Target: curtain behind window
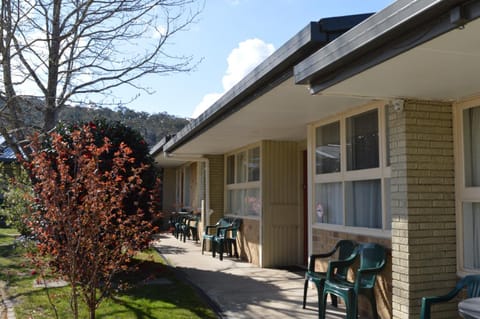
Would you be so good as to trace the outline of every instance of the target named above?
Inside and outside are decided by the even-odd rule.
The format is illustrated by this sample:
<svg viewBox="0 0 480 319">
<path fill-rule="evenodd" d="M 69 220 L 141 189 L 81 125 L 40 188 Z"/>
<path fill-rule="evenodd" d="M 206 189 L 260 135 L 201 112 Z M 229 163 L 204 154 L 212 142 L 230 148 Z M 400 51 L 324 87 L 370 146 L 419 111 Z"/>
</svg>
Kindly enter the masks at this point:
<svg viewBox="0 0 480 319">
<path fill-rule="evenodd" d="M 346 183 L 346 197 L 345 201 L 346 209 L 346 225 L 351 226 L 373 228 L 382 228 L 381 189 L 381 185 L 380 180 L 367 180 L 365 181 L 355 181 Z"/>
<path fill-rule="evenodd" d="M 341 181 L 336 183 L 330 183 L 316 184 L 316 206 L 313 220 L 319 223 L 323 223 L 343 225 L 343 190 Z"/>
<path fill-rule="evenodd" d="M 463 203 L 463 218 L 464 262 L 464 267 L 467 269 L 480 269 L 480 203 Z"/>
</svg>

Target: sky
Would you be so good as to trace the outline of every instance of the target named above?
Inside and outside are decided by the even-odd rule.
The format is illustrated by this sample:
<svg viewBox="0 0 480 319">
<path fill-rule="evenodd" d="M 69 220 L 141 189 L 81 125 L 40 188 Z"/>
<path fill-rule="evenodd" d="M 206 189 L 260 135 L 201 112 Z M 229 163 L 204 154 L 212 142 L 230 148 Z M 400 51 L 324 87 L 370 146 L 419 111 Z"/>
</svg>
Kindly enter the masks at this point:
<svg viewBox="0 0 480 319">
<path fill-rule="evenodd" d="M 188 29 L 174 36 L 166 49 L 171 54 L 192 56 L 198 64 L 192 72 L 142 78 L 140 84 L 156 92 L 150 95 L 144 92 L 123 88 L 116 93 L 124 102 L 138 95 L 134 101 L 126 105 L 130 109 L 152 113 L 164 112 L 180 117 L 195 118 L 211 105 L 224 93 L 267 57 L 312 21 L 316 21 L 328 17 L 363 13 L 376 12 L 391 4 L 394 0 L 337 0 L 333 1 L 317 0 L 206 0 L 205 5 L 196 22 L 190 25 Z"/>
</svg>

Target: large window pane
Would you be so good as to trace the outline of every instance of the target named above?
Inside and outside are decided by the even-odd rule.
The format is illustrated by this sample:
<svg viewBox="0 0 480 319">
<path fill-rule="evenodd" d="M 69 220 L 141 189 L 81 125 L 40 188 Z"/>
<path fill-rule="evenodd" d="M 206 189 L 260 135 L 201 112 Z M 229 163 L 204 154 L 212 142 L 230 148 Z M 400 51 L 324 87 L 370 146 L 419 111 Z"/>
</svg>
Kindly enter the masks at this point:
<svg viewBox="0 0 480 319">
<path fill-rule="evenodd" d="M 235 183 L 235 156 L 233 155 L 231 155 L 227 157 L 227 167 L 226 172 L 227 176 L 226 181 L 227 184 L 231 184 Z"/>
<path fill-rule="evenodd" d="M 381 184 L 379 179 L 377 180 L 354 181 L 345 183 L 346 189 L 346 196 L 345 200 L 346 210 L 346 225 L 351 226 L 374 228 L 382 228 Z"/>
<path fill-rule="evenodd" d="M 258 188 L 250 188 L 252 189 L 247 189 L 247 195 L 245 200 L 246 202 L 246 210 L 245 215 L 252 216 L 260 216 L 262 205 L 261 207 L 260 189 Z"/>
<path fill-rule="evenodd" d="M 229 213 L 233 215 L 242 216 L 244 215 L 245 209 L 245 199 L 244 201 L 245 195 L 245 190 L 239 189 L 235 189 L 237 190 L 229 190 L 228 193 L 228 205 Z"/>
<path fill-rule="evenodd" d="M 463 206 L 463 250 L 464 268 L 469 269 L 480 269 L 480 203 L 464 203 Z"/>
<path fill-rule="evenodd" d="M 316 174 L 320 174 L 336 172 L 340 172 L 340 124 L 338 121 L 333 123 L 316 128 Z"/>
<path fill-rule="evenodd" d="M 241 152 L 236 155 L 236 168 L 237 166 L 236 173 L 236 183 L 242 183 L 246 182 L 247 165 L 247 161 L 246 152 Z"/>
<path fill-rule="evenodd" d="M 229 190 L 227 193 L 227 205 L 228 213 L 233 215 L 240 216 L 260 216 L 262 207 L 261 205 L 260 190 L 259 188 L 250 188 L 248 189 L 241 189 Z"/>
<path fill-rule="evenodd" d="M 314 213 L 315 215 L 313 219 L 315 223 L 321 223 L 336 224 L 343 225 L 343 209 L 342 202 L 343 204 L 342 193 L 342 183 L 338 182 L 339 183 L 328 183 L 316 184 L 315 191 L 316 204 Z"/>
<path fill-rule="evenodd" d="M 251 149 L 248 152 L 248 180 L 249 182 L 254 181 L 259 181 L 260 179 L 260 149 L 261 148 L 258 147 Z"/>
<path fill-rule="evenodd" d="M 470 187 L 476 187 L 480 186 L 480 107 L 473 108 L 467 109 L 463 111 L 463 124 L 464 146 L 465 186 Z"/>
<path fill-rule="evenodd" d="M 346 124 L 347 126 L 347 170 L 355 170 L 373 168 L 379 167 L 379 154 L 378 131 L 378 112 L 376 109 L 351 117 L 347 118 Z"/>
<path fill-rule="evenodd" d="M 261 171 L 260 170 L 261 161 L 260 154 L 260 147 L 255 147 L 237 153 L 226 158 L 226 186 L 227 190 L 226 197 L 226 209 L 228 214 L 239 216 L 260 216 L 262 210 L 259 184 Z"/>
</svg>

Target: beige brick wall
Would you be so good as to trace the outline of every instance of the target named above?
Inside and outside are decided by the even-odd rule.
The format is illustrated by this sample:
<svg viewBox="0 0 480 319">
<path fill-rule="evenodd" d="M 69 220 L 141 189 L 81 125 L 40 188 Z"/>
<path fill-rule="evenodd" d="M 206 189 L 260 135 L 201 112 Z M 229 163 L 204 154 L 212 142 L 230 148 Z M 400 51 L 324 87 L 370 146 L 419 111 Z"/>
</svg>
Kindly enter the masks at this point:
<svg viewBox="0 0 480 319">
<path fill-rule="evenodd" d="M 454 198 L 454 162 L 453 151 L 452 106 L 446 103 L 417 101 L 406 101 L 402 111 L 391 111 L 389 116 L 390 132 L 391 164 L 392 254 L 393 318 L 419 318 L 421 297 L 427 295 L 443 294 L 456 283 L 456 240 Z M 436 311 L 434 318 L 456 318 L 456 310 L 453 304 Z"/>
<path fill-rule="evenodd" d="M 329 231 L 317 229 L 312 229 L 312 245 L 313 253 L 323 253 L 331 251 L 332 249 L 339 240 L 344 239 L 354 240 L 360 243 L 374 242 L 383 245 L 387 250 L 387 263 L 385 267 L 377 278 L 375 290 L 375 294 L 377 305 L 377 311 L 381 318 L 391 318 L 392 310 L 392 279 L 391 244 L 391 240 L 386 238 L 381 238 L 369 236 L 346 233 L 335 231 Z M 359 300 L 359 313 L 362 318 L 372 318 L 370 302 L 362 297 Z M 316 269 L 320 271 L 326 271 L 328 265 L 328 261 L 316 263 Z M 350 274 L 353 280 L 353 272 Z M 335 255 L 333 259 L 337 259 Z"/>
</svg>

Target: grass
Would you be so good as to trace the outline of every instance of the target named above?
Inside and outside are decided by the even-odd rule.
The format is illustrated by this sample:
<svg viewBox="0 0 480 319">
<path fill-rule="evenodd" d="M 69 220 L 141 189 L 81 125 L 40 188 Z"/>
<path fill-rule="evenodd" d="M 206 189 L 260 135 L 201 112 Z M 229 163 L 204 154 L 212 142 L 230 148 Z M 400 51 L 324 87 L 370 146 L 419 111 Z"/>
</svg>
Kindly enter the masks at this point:
<svg viewBox="0 0 480 319">
<path fill-rule="evenodd" d="M 171 268 L 165 265 L 158 254 L 152 250 L 138 255 L 135 259 L 136 270 L 121 274 L 120 278 L 129 288 L 118 292 L 101 303 L 96 313 L 96 318 L 143 319 L 170 318 L 174 319 L 187 318 L 218 318 L 215 314 L 195 291 L 192 287 L 179 280 Z M 39 277 L 34 268 L 24 256 L 25 248 L 19 245 L 12 245 L 17 232 L 10 229 L 0 229 L 0 280 L 6 281 L 8 285 L 8 294 L 15 299 L 15 314 L 18 319 L 45 319 L 55 318 L 53 309 L 50 305 L 45 288 L 34 288 L 33 283 Z M 48 288 L 51 299 L 57 309 L 60 318 L 71 318 L 70 297 L 70 287 Z M 88 318 L 87 308 L 82 303 L 80 311 L 80 318 Z"/>
</svg>

